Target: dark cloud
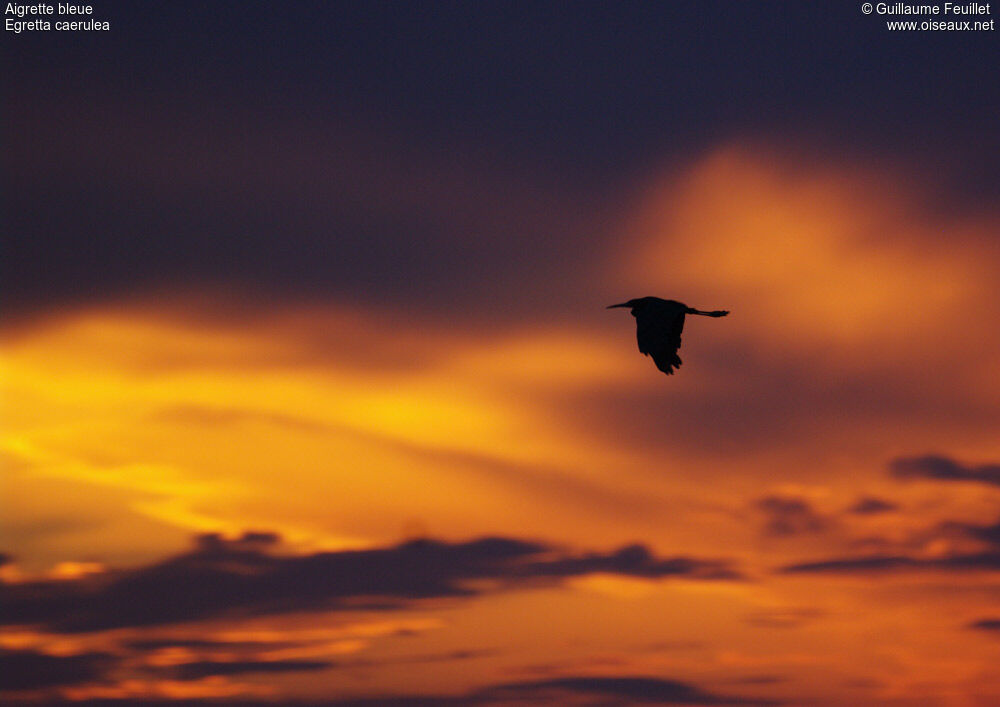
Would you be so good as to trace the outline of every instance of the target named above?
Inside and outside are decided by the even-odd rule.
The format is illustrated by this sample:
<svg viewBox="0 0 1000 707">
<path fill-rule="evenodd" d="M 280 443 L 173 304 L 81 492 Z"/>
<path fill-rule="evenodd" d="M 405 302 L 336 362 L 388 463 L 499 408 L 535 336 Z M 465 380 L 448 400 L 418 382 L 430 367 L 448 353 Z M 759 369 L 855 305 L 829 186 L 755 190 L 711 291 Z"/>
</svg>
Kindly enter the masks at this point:
<svg viewBox="0 0 1000 707">
<path fill-rule="evenodd" d="M 890 539 L 878 537 L 865 538 L 854 544 L 858 548 L 867 548 L 869 554 L 847 557 L 838 557 L 790 565 L 781 570 L 787 573 L 825 572 L 830 573 L 853 573 L 899 571 L 927 571 L 950 572 L 987 571 L 1000 569 L 1000 522 L 985 525 L 958 521 L 945 521 L 917 531 L 901 539 Z M 928 556 L 922 551 L 933 544 L 947 548 L 943 555 Z"/>
<path fill-rule="evenodd" d="M 962 545 L 969 547 L 992 549 L 1000 549 L 1000 521 L 992 524 L 979 524 L 956 521 L 945 521 L 922 533 L 917 533 L 915 539 L 920 544 L 925 544 L 938 539 L 944 540 L 951 545 Z"/>
<path fill-rule="evenodd" d="M 687 683 L 657 678 L 643 677 L 565 677 L 553 679 L 514 683 L 498 686 L 483 692 L 484 696 L 503 698 L 507 696 L 540 701 L 549 700 L 559 701 L 560 696 L 575 695 L 584 695 L 605 700 L 614 700 L 613 704 L 643 704 L 723 705 L 727 704 L 758 705 L 776 704 L 772 702 L 713 694 Z"/>
<path fill-rule="evenodd" d="M 975 621 L 969 624 L 969 628 L 979 630 L 1000 632 L 1000 618 L 986 618 Z"/>
<path fill-rule="evenodd" d="M 207 643 L 199 646 L 196 641 L 166 643 L 161 647 L 186 646 L 204 649 L 222 649 L 242 652 L 242 659 L 237 661 L 225 661 L 209 660 L 184 663 L 169 669 L 173 676 L 185 680 L 193 680 L 212 675 L 230 675 L 248 673 L 266 673 L 337 669 L 374 668 L 396 665 L 437 663 L 472 660 L 494 655 L 497 651 L 486 649 L 465 649 L 436 653 L 410 655 L 381 659 L 362 658 L 332 661 L 287 660 L 279 661 L 254 658 L 283 644 L 279 642 L 269 642 L 265 644 Z M 129 646 L 136 646 L 138 642 L 131 642 Z M 287 643 L 283 645 L 305 645 Z"/>
<path fill-rule="evenodd" d="M 764 532 L 769 535 L 776 536 L 787 536 L 823 532 L 830 527 L 831 521 L 814 510 L 806 500 L 798 497 L 769 496 L 758 499 L 754 504 L 755 508 L 765 516 Z"/>
<path fill-rule="evenodd" d="M 991 525 L 983 525 L 965 524 L 962 526 L 965 531 L 974 538 L 978 540 L 1000 548 L 1000 521 Z"/>
<path fill-rule="evenodd" d="M 421 539 L 386 548 L 329 552 L 300 556 L 274 554 L 277 535 L 253 532 L 231 541 L 216 535 L 198 536 L 194 550 L 150 566 L 102 574 L 71 581 L 46 581 L 1 585 L 0 624 L 42 625 L 52 630 L 74 632 L 186 622 L 226 615 L 244 616 L 352 607 L 395 608 L 420 599 L 474 596 L 485 591 L 483 580 L 499 589 L 557 582 L 565 578 L 600 572 L 647 578 L 684 577 L 701 579 L 732 580 L 740 577 L 728 562 L 684 557 L 657 558 L 641 545 L 631 545 L 609 553 L 573 553 L 540 543 L 499 537 L 452 543 Z"/>
<path fill-rule="evenodd" d="M 991 571 L 1000 570 L 1000 552 L 982 552 L 980 553 L 960 554 L 937 558 L 922 558 L 900 555 L 881 555 L 857 558 L 835 558 L 786 566 L 781 571 L 785 573 L 852 573 L 883 572 L 897 570 L 924 570 L 948 572 Z"/>
<path fill-rule="evenodd" d="M 263 650 L 271 650 L 302 645 L 300 642 L 275 640 L 266 642 L 254 641 L 236 641 L 205 639 L 185 637 L 166 637 L 162 638 L 142 638 L 125 640 L 121 643 L 128 648 L 141 652 L 152 651 L 168 648 L 179 648 L 194 651 L 223 651 L 229 653 L 248 654 L 255 655 Z"/>
<path fill-rule="evenodd" d="M 643 545 L 633 544 L 607 554 L 596 553 L 558 558 L 547 561 L 541 561 L 527 568 L 528 576 L 551 577 L 568 577 L 596 573 L 612 573 L 653 579 L 668 576 L 681 576 L 698 579 L 719 580 L 736 580 L 742 577 L 728 562 L 681 557 L 659 560 Z"/>
<path fill-rule="evenodd" d="M 884 513 L 897 510 L 898 506 L 892 502 L 876 497 L 866 496 L 858 499 L 856 503 L 847 510 L 850 513 L 861 515 L 871 515 Z"/>
<path fill-rule="evenodd" d="M 1000 486 L 1000 464 L 967 465 L 945 456 L 932 454 L 918 457 L 907 457 L 894 459 L 890 462 L 889 469 L 893 476 L 904 479 L 926 479 L 946 481 L 968 481 Z"/>
<path fill-rule="evenodd" d="M 946 177 L 965 198 L 977 191 L 985 203 L 997 191 L 996 140 L 987 117 L 997 95 L 981 57 L 994 49 L 983 32 L 887 37 L 877 23 L 812 3 L 763 12 L 755 3 L 726 3 L 723 11 L 700 3 L 561 6 L 448 5 L 430 9 L 369 4 L 312 6 L 308 23 L 260 4 L 223 3 L 192 31 L 189 14 L 171 6 L 108 2 L 103 7 L 119 29 L 96 53 L 83 37 L 21 36 L 7 59 L 20 68 L 8 83 L 5 117 L 19 139 L 7 149 L 6 230 L 15 235 L 6 259 L 18 265 L 5 276 L 6 304 L 69 301 L 168 283 L 240 280 L 269 291 L 295 289 L 365 300 L 443 303 L 461 293 L 488 307 L 502 284 L 524 303 L 540 272 L 565 276 L 567 260 L 598 256 L 594 236 L 583 227 L 594 200 L 665 157 L 677 160 L 729 136 L 759 133 L 806 137 L 829 151 L 897 152 Z M 552 210 L 544 195 L 553 191 L 546 171 L 588 188 Z M 526 166 L 517 173 L 491 179 L 504 158 Z M 897 62 L 904 55 L 907 71 L 870 70 Z M 815 27 L 842 27 L 850 31 L 816 34 Z M 371 124 L 374 137 L 349 125 Z"/>
<path fill-rule="evenodd" d="M 0 649 L 0 691 L 15 691 L 30 690 L 91 682 L 101 677 L 115 661 L 111 655 L 100 653 L 87 653 L 69 656 L 53 656 L 35 652 Z"/>
<path fill-rule="evenodd" d="M 384 695 L 351 699 L 336 699 L 318 702 L 285 702 L 293 707 L 427 707 L 439 707 L 454 705 L 525 705 L 548 704 L 636 705 L 647 704 L 674 705 L 775 705 L 779 702 L 709 692 L 689 683 L 653 677 L 621 676 L 594 677 L 586 676 L 571 676 L 558 678 L 493 685 L 460 695 Z M 257 705 L 266 703 L 240 700 L 240 704 Z M 80 704 L 99 704 L 96 702 L 85 702 Z M 113 702 L 100 702 L 100 704 L 116 704 Z"/>
<path fill-rule="evenodd" d="M 273 660 L 266 655 L 277 648 L 306 646 L 306 643 L 282 641 L 248 642 L 177 638 L 127 640 L 119 644 L 127 653 L 119 652 L 119 657 L 96 653 L 65 658 L 24 651 L 2 651 L 3 678 L 0 687 L 2 691 L 43 690 L 64 685 L 101 680 L 107 681 L 111 669 L 119 670 L 126 663 L 137 668 L 142 678 L 196 681 L 211 677 L 313 672 L 334 669 L 380 668 L 394 665 L 435 663 L 472 660 L 496 654 L 494 649 L 462 649 L 443 652 L 400 656 L 383 659 L 355 658 L 343 660 L 285 659 Z M 182 648 L 195 652 L 197 658 L 183 663 L 155 667 L 149 660 L 158 650 Z M 121 681 L 125 673 L 119 673 L 114 678 Z M 220 653 L 227 654 L 227 659 L 216 658 Z"/>
<path fill-rule="evenodd" d="M 553 290 L 535 272 L 545 272 L 559 279 L 578 274 L 600 255 L 601 202 L 596 194 L 567 192 L 543 171 L 500 158 L 486 160 L 470 156 L 452 143 L 420 144 L 408 141 L 406 128 L 359 129 L 353 120 L 330 116 L 319 122 L 289 112 L 232 107 L 223 123 L 204 120 L 203 111 L 140 96 L 127 106 L 108 96 L 81 96 L 71 90 L 19 102 L 10 117 L 25 138 L 7 158 L 21 188 L 12 196 L 8 229 L 19 236 L 11 241 L 5 255 L 19 266 L 5 277 L 2 288 L 11 310 L 179 288 L 226 287 L 283 300 L 331 298 L 357 305 L 405 305 L 407 312 L 453 309 L 456 296 L 474 300 L 482 308 L 531 311 L 530 304 L 546 301 L 536 294 Z M 33 136 L 45 136 L 46 150 L 32 149 Z M 76 114 L 71 124 L 56 117 L 67 108 Z M 507 285 L 507 297 L 497 299 L 494 289 Z"/>
<path fill-rule="evenodd" d="M 689 683 L 668 679 L 640 676 L 569 676 L 542 680 L 515 682 L 492 685 L 455 695 L 380 695 L 369 697 L 323 700 L 282 701 L 291 707 L 433 707 L 505 704 L 533 705 L 544 703 L 618 705 L 659 704 L 702 705 L 756 705 L 760 707 L 781 704 L 775 701 L 710 692 Z M 153 698 L 142 702 L 148 705 L 176 705 L 229 704 L 230 700 L 162 700 Z M 77 706 L 118 705 L 130 702 L 126 700 L 104 699 L 73 701 Z M 269 701 L 238 699 L 236 703 L 250 707 L 275 704 Z M 746 680 L 746 684 L 768 684 L 777 680 L 766 678 L 759 680 Z"/>
<path fill-rule="evenodd" d="M 337 661 L 333 666 L 339 668 L 365 668 L 382 667 L 395 665 L 435 663 L 472 660 L 497 654 L 497 651 L 489 649 L 461 649 L 447 652 L 402 656 L 383 659 L 368 659 L 362 658 L 351 660 Z"/>
<path fill-rule="evenodd" d="M 174 676 L 182 680 L 196 680 L 211 676 L 227 676 L 249 674 L 300 672 L 323 670 L 331 667 L 335 664 L 327 661 L 287 660 L 281 661 L 244 660 L 227 662 L 219 661 L 201 661 L 181 664 L 173 667 L 170 671 Z"/>
</svg>

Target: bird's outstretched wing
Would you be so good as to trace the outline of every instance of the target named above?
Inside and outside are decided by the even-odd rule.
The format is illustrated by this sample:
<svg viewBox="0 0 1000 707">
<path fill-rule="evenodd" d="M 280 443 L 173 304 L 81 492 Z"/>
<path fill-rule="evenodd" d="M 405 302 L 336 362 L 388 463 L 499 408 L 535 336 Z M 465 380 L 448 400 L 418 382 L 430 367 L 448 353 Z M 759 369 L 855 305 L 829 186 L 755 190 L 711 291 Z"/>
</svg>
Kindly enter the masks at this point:
<svg viewBox="0 0 1000 707">
<path fill-rule="evenodd" d="M 685 314 L 683 310 L 671 307 L 656 307 L 643 311 L 636 317 L 638 346 L 641 353 L 652 357 L 658 369 L 669 375 L 673 374 L 675 368 L 681 367 L 682 362 L 677 352 L 681 345 L 681 335 L 684 324 Z"/>
</svg>

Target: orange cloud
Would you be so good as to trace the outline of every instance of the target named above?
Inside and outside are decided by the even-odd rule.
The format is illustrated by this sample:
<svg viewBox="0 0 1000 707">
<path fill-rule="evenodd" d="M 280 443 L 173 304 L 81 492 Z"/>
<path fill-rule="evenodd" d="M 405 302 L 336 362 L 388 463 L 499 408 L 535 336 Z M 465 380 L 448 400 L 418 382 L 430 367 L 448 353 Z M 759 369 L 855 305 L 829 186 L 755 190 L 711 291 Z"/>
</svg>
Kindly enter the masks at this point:
<svg viewBox="0 0 1000 707">
<path fill-rule="evenodd" d="M 994 214 L 973 220 L 935 215 L 905 179 L 890 172 L 839 165 L 810 164 L 776 152 L 733 147 L 720 149 L 678 176 L 674 175 L 650 189 L 629 227 L 641 245 L 626 265 L 627 275 L 653 291 L 684 291 L 706 307 L 733 306 L 732 326 L 756 333 L 755 343 L 772 348 L 830 347 L 838 354 L 867 345 L 923 344 L 925 360 L 934 361 L 944 353 L 953 354 L 954 339 L 961 341 L 963 327 L 990 313 L 989 297 L 996 294 L 997 253 L 988 244 L 1000 225 Z"/>
</svg>

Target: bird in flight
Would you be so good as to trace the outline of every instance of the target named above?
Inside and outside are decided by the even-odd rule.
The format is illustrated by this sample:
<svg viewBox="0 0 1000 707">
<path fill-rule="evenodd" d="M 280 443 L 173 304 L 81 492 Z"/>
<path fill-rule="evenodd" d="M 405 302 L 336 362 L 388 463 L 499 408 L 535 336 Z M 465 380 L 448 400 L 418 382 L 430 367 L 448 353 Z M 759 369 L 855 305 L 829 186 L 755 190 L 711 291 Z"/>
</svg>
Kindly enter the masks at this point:
<svg viewBox="0 0 1000 707">
<path fill-rule="evenodd" d="M 652 296 L 628 300 L 623 303 L 611 305 L 607 308 L 627 307 L 631 309 L 632 316 L 636 318 L 638 347 L 641 353 L 652 357 L 658 369 L 668 375 L 672 375 L 675 368 L 680 367 L 682 362 L 677 352 L 681 345 L 681 336 L 686 314 L 691 314 L 714 317 L 722 317 L 729 314 L 728 310 L 700 311 L 675 300 L 666 300 Z"/>
</svg>

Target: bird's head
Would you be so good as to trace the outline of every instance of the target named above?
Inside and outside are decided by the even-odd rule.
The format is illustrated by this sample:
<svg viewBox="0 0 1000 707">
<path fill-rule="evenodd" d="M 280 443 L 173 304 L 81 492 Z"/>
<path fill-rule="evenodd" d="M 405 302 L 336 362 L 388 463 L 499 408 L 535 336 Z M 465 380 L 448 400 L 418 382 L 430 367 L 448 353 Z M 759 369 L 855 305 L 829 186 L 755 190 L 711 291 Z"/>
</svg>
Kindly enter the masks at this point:
<svg viewBox="0 0 1000 707">
<path fill-rule="evenodd" d="M 635 315 L 637 311 L 640 311 L 656 298 L 650 297 L 631 299 L 625 302 L 608 306 L 607 308 L 630 308 L 633 315 Z"/>
</svg>

